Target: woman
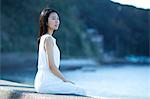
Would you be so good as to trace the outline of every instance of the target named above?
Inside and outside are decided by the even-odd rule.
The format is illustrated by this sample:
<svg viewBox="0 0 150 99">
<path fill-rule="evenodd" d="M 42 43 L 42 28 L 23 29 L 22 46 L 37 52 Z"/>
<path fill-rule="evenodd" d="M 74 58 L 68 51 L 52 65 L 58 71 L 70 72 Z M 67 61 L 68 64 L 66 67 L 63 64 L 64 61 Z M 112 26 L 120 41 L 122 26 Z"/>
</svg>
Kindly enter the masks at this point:
<svg viewBox="0 0 150 99">
<path fill-rule="evenodd" d="M 55 10 L 47 8 L 42 11 L 40 17 L 40 31 L 38 45 L 38 71 L 37 71 L 34 83 L 35 90 L 40 93 L 44 93 L 63 94 L 73 94 L 82 95 L 86 95 L 86 93 L 84 89 L 76 85 L 71 81 L 67 80 L 62 74 L 59 69 L 60 61 L 60 52 L 58 47 L 56 43 L 56 39 L 52 36 L 55 30 L 57 30 L 59 26 L 60 22 L 58 13 Z"/>
</svg>

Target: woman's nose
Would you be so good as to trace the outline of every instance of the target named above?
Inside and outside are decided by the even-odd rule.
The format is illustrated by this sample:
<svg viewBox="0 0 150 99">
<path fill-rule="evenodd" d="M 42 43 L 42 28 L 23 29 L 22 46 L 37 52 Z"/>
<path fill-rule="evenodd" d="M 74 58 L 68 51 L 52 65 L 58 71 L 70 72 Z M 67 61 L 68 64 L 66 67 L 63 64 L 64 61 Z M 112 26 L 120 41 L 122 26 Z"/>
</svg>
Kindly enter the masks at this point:
<svg viewBox="0 0 150 99">
<path fill-rule="evenodd" d="M 56 23 L 59 23 L 59 20 L 56 20 Z"/>
<path fill-rule="evenodd" d="M 54 21 L 58 24 L 59 22 L 59 20 Z"/>
</svg>

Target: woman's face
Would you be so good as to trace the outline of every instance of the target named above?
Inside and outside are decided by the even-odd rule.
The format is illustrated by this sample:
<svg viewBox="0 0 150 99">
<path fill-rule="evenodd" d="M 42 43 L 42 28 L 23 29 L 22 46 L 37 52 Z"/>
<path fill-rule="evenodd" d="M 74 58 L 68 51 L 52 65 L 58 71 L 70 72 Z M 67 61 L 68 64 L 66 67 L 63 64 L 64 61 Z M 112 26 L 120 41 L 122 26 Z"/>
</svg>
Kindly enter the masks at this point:
<svg viewBox="0 0 150 99">
<path fill-rule="evenodd" d="M 53 30 L 57 30 L 59 26 L 60 22 L 58 14 L 56 12 L 52 12 L 49 16 L 48 21 L 48 27 Z"/>
</svg>

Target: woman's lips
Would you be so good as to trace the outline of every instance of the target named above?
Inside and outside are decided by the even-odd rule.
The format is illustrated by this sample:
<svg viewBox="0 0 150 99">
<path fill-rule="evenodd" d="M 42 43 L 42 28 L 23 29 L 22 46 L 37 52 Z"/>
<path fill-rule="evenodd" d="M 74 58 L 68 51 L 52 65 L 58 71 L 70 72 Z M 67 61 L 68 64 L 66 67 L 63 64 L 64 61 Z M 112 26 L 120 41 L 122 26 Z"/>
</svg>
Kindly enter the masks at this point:
<svg viewBox="0 0 150 99">
<path fill-rule="evenodd" d="M 58 25 L 54 25 L 57 27 L 58 27 Z"/>
</svg>

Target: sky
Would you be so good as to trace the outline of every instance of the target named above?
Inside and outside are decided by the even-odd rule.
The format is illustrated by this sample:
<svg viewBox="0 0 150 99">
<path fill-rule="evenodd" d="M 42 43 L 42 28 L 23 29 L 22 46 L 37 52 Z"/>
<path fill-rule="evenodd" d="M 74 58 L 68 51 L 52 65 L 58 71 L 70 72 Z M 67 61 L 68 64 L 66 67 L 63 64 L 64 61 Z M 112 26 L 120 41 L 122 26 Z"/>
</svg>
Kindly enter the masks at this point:
<svg viewBox="0 0 150 99">
<path fill-rule="evenodd" d="M 116 2 L 121 4 L 130 5 L 137 7 L 137 8 L 150 9 L 150 0 L 112 0 L 110 1 Z"/>
</svg>

